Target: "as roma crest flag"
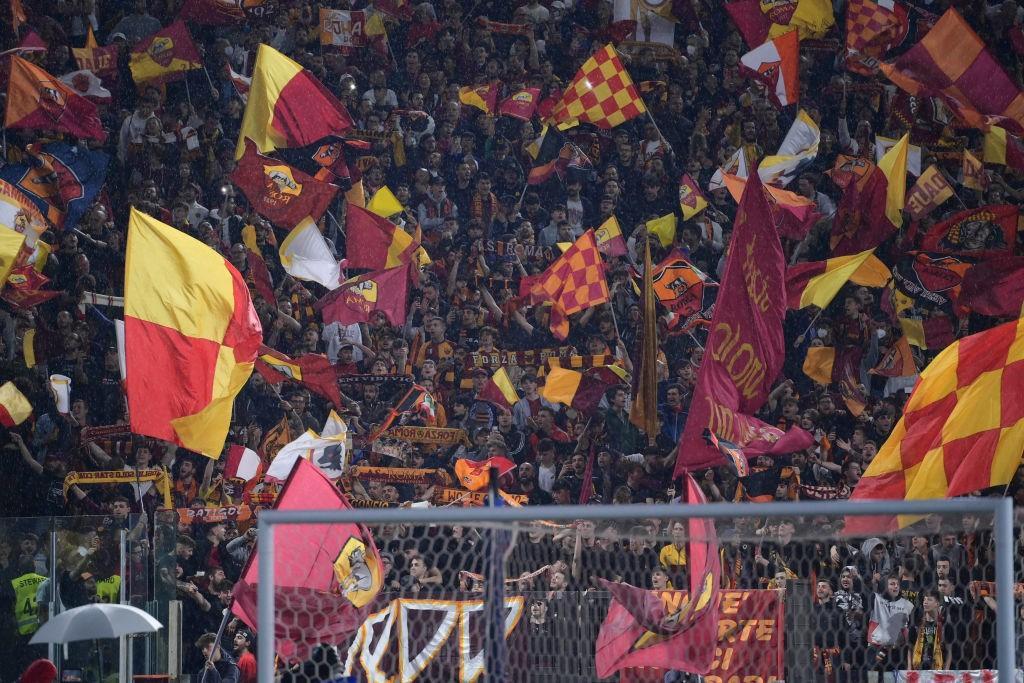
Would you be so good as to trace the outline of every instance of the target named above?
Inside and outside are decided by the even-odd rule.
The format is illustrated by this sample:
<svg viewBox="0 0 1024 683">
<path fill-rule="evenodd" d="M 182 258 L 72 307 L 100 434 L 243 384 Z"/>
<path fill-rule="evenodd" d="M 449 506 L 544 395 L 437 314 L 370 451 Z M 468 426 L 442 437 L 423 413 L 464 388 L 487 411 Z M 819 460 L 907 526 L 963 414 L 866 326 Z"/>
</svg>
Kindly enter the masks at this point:
<svg viewBox="0 0 1024 683">
<path fill-rule="evenodd" d="M 278 226 L 290 230 L 308 216 L 318 222 L 338 192 L 338 186 L 320 181 L 281 161 L 260 154 L 251 140 L 247 140 L 245 153 L 229 177 L 240 189 L 257 212 Z"/>
<path fill-rule="evenodd" d="M 268 153 L 280 147 L 301 147 L 312 144 L 330 136 L 343 135 L 353 127 L 352 120 L 344 105 L 312 74 L 299 64 L 266 44 L 260 44 L 258 50 L 247 103 L 236 148 L 236 160 L 244 155 L 246 138 L 253 140 L 261 153 Z"/>
<path fill-rule="evenodd" d="M 946 220 L 934 225 L 922 239 L 921 248 L 930 252 L 947 253 L 963 256 L 983 257 L 1009 253 L 1016 243 L 1019 219 L 1019 211 L 1017 206 L 1008 205 L 991 205 L 959 212 Z"/>
<path fill-rule="evenodd" d="M 406 265 L 399 267 L 367 273 L 348 280 L 315 303 L 314 308 L 320 312 L 325 323 L 338 322 L 345 325 L 369 321 L 373 312 L 379 311 L 385 314 L 392 325 L 397 326 L 404 324 L 406 315 L 406 299 L 410 265 Z"/>
<path fill-rule="evenodd" d="M 680 207 L 684 220 L 689 220 L 705 209 L 708 205 L 708 201 L 696 181 L 688 174 L 683 174 L 680 179 L 678 191 Z"/>
<path fill-rule="evenodd" d="M 313 648 L 321 642 L 339 642 L 357 630 L 369 612 L 370 604 L 380 591 L 383 577 L 381 561 L 371 533 L 365 526 L 349 523 L 283 525 L 274 532 L 274 551 L 275 623 L 257 624 L 257 595 L 260 578 L 258 548 L 251 554 L 239 580 L 235 585 L 232 611 L 259 633 L 270 634 L 273 629 L 278 652 L 282 657 L 306 659 Z M 293 468 L 274 505 L 273 510 L 347 510 L 352 508 L 342 492 L 310 461 L 300 457 Z"/>
<path fill-rule="evenodd" d="M 838 206 L 830 240 L 832 256 L 844 256 L 859 253 L 878 246 L 894 232 L 894 227 L 886 215 L 888 196 L 888 181 L 882 170 L 865 159 L 839 155 L 832 173 L 832 180 L 844 188 L 843 194 Z"/>
<path fill-rule="evenodd" d="M 716 304 L 706 348 L 684 433 L 680 440 L 673 477 L 689 471 L 721 465 L 721 454 L 703 439 L 706 428 L 743 448 L 777 442 L 783 433 L 752 417 L 765 402 L 784 361 L 783 322 L 786 310 L 785 287 L 785 259 L 761 180 L 757 173 L 751 173 L 738 208 L 724 276 Z M 809 434 L 803 432 L 797 449 L 807 447 L 813 442 Z"/>
<path fill-rule="evenodd" d="M 341 397 L 337 382 L 337 372 L 326 357 L 320 354 L 306 354 L 293 358 L 265 345 L 261 345 L 255 364 L 255 368 L 269 384 L 278 384 L 284 381 L 290 381 L 304 386 L 313 392 L 329 400 L 339 411 L 341 407 Z"/>
<path fill-rule="evenodd" d="M 539 102 L 540 88 L 524 88 L 514 93 L 508 98 L 500 103 L 498 107 L 498 113 L 504 115 L 526 121 L 530 121 L 537 108 Z"/>
<path fill-rule="evenodd" d="M 797 31 L 794 29 L 755 48 L 741 57 L 741 64 L 744 69 L 767 87 L 768 93 L 777 106 L 783 107 L 796 103 L 799 98 L 799 41 Z"/>
<path fill-rule="evenodd" d="M 709 324 L 713 316 L 719 285 L 687 260 L 679 249 L 675 249 L 662 261 L 654 267 L 652 279 L 655 294 L 659 301 L 669 312 L 669 329 L 683 333 L 690 331 L 699 326 Z"/>
<path fill-rule="evenodd" d="M 686 591 L 654 591 L 601 579 L 604 588 L 612 593 L 612 602 L 595 643 L 595 665 L 597 676 L 603 679 L 618 670 L 630 667 L 652 667 L 702 674 L 709 674 L 715 657 L 719 626 L 719 605 L 721 566 L 718 537 L 713 520 L 688 519 L 687 568 L 689 583 Z M 690 505 L 705 505 L 707 500 L 693 477 L 686 474 L 687 500 Z"/>
<path fill-rule="evenodd" d="M 249 379 L 262 337 L 262 329 L 243 277 L 226 259 L 199 241 L 132 208 L 130 215 L 125 272 L 125 347 L 127 371 L 126 389 L 133 433 L 160 438 L 215 459 L 220 456 L 228 431 L 235 397 Z"/>
<path fill-rule="evenodd" d="M 4 124 L 6 128 L 63 132 L 79 138 L 105 141 L 107 135 L 98 116 L 96 105 L 75 92 L 72 88 L 39 67 L 13 54 L 10 58 L 10 74 L 8 83 L 6 112 Z"/>
<path fill-rule="evenodd" d="M 165 82 L 177 74 L 194 69 L 203 68 L 202 59 L 184 22 L 179 20 L 160 31 L 140 41 L 132 49 L 129 64 L 133 79 L 138 84 L 155 80 Z"/>
</svg>

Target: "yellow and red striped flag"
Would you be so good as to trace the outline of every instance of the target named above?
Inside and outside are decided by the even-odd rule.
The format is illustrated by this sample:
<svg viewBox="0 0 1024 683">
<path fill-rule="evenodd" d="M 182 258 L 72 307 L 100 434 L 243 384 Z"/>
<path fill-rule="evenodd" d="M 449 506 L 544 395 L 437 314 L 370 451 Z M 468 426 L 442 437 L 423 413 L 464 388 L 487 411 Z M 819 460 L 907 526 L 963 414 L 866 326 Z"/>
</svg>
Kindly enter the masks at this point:
<svg viewBox="0 0 1024 683">
<path fill-rule="evenodd" d="M 460 102 L 465 105 L 474 107 L 490 115 L 494 115 L 497 105 L 497 101 L 500 84 L 496 82 L 491 83 L 478 86 L 467 86 L 461 87 L 458 94 Z"/>
<path fill-rule="evenodd" d="M 186 234 L 133 209 L 129 221 L 125 281 L 125 345 L 127 372 L 126 389 L 133 432 L 169 441 L 212 458 L 219 458 L 228 432 L 234 398 L 250 377 L 262 338 L 262 330 L 243 277 L 221 255 Z"/>
<path fill-rule="evenodd" d="M 984 141 L 983 162 L 1000 164 L 1019 171 L 1024 169 L 1024 146 L 1019 138 L 1008 133 L 1005 129 L 998 126 L 992 126 L 985 135 Z"/>
<path fill-rule="evenodd" d="M 1020 389 L 1024 376 L 1024 319 L 1020 319 L 959 340 L 941 352 L 921 374 L 920 380 L 905 407 L 902 417 L 854 490 L 852 499 L 896 499 L 915 500 L 953 497 L 1009 483 L 1018 467 L 1024 450 L 1024 397 Z M 848 518 L 846 532 L 860 535 L 860 530 L 873 529 L 880 521 L 867 518 Z M 914 518 L 902 517 L 897 521 L 900 527 L 913 523 Z"/>
<path fill-rule="evenodd" d="M 247 102 L 236 148 L 236 159 L 240 159 L 245 151 L 245 138 L 255 141 L 260 152 L 269 153 L 280 147 L 303 147 L 331 136 L 343 135 L 353 127 L 352 120 L 344 105 L 318 80 L 298 63 L 265 44 L 260 44 L 258 50 Z"/>
<path fill-rule="evenodd" d="M 478 394 L 478 399 L 489 402 L 509 412 L 518 401 L 519 397 L 504 367 L 500 367 L 489 379 Z"/>
<path fill-rule="evenodd" d="M 613 45 L 609 44 L 600 49 L 583 64 L 564 92 L 560 101 L 555 104 L 550 116 L 553 121 L 570 127 L 580 122 L 587 122 L 604 129 L 611 129 L 648 111 L 632 81 L 617 55 Z"/>
</svg>

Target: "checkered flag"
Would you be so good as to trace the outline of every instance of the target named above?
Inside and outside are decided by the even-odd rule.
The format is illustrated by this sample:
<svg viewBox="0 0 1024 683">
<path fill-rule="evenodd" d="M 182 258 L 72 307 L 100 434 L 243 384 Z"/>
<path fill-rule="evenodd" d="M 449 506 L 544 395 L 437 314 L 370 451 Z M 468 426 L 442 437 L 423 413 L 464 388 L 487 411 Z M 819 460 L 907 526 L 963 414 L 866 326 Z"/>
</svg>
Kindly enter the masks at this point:
<svg viewBox="0 0 1024 683">
<path fill-rule="evenodd" d="M 555 123 L 575 125 L 579 122 L 589 122 L 600 128 L 607 129 L 613 128 L 646 112 L 646 107 L 631 79 L 617 55 L 613 46 L 609 44 L 598 51 L 584 63 L 564 92 L 562 98 L 552 110 L 551 118 Z"/>
<path fill-rule="evenodd" d="M 893 0 L 883 0 L 879 3 L 869 0 L 851 0 L 847 7 L 846 28 L 847 68 L 852 71 L 866 75 L 873 75 L 877 70 L 878 59 L 893 47 L 899 44 L 905 39 L 909 27 L 907 10 Z"/>
</svg>

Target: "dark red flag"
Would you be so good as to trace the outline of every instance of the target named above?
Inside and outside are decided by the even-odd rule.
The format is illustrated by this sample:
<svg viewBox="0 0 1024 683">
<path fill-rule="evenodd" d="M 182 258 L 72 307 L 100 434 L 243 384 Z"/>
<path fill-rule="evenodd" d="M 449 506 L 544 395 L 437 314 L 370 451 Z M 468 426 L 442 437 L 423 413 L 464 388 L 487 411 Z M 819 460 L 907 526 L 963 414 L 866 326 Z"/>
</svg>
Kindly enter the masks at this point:
<svg viewBox="0 0 1024 683">
<path fill-rule="evenodd" d="M 960 307 L 970 309 L 984 315 L 999 317 L 1008 316 L 1016 317 L 1023 316 L 1022 309 L 1024 302 L 1024 257 L 1006 256 L 989 259 L 975 265 L 965 273 L 961 285 L 961 289 L 957 303 Z"/>
<path fill-rule="evenodd" d="M 981 257 L 1008 254 L 1016 244 L 1019 215 L 1018 207 L 1011 205 L 990 205 L 959 212 L 946 220 L 935 224 L 922 239 L 922 249 L 931 252 Z"/>
<path fill-rule="evenodd" d="M 782 326 L 786 310 L 785 289 L 785 259 L 762 183 L 757 173 L 752 170 L 738 208 L 725 272 L 719 290 L 706 348 L 684 433 L 679 444 L 674 477 L 691 470 L 721 465 L 722 455 L 704 441 L 703 434 L 708 429 L 743 448 L 776 443 L 784 433 L 753 417 L 765 402 L 783 364 L 785 352 Z M 804 432 L 808 446 L 812 437 Z"/>
<path fill-rule="evenodd" d="M 845 188 L 838 206 L 830 240 L 832 256 L 851 255 L 878 246 L 895 231 L 885 214 L 888 182 L 883 172 L 878 167 L 864 159 L 840 155 L 832 172 L 833 181 Z"/>
<path fill-rule="evenodd" d="M 337 376 L 335 368 L 324 355 L 316 354 L 305 354 L 293 359 L 288 356 L 265 345 L 261 345 L 254 367 L 271 385 L 287 381 L 299 384 L 330 401 L 339 411 L 342 406 L 340 391 L 337 384 Z"/>
<path fill-rule="evenodd" d="M 186 0 L 181 9 L 179 15 L 180 19 L 203 25 L 225 25 L 237 23 L 245 20 L 246 14 L 237 0 Z"/>
<path fill-rule="evenodd" d="M 308 216 L 316 221 L 321 218 L 338 191 L 338 186 L 320 181 L 281 161 L 261 154 L 256 150 L 256 145 L 247 139 L 245 152 L 236 169 L 230 176 L 231 181 L 238 186 L 257 212 L 279 226 L 290 230 Z"/>
<path fill-rule="evenodd" d="M 406 315 L 406 302 L 409 277 L 409 266 L 403 266 L 386 270 L 370 272 L 349 280 L 316 302 L 314 308 L 320 312 L 325 323 L 338 322 L 345 325 L 369 321 L 372 313 L 378 311 L 384 313 L 392 325 L 399 326 L 404 324 Z"/>
<path fill-rule="evenodd" d="M 612 602 L 595 644 L 595 666 L 598 677 L 604 678 L 621 669 L 629 667 L 651 667 L 708 674 L 714 661 L 718 636 L 719 609 L 718 603 L 721 568 L 717 533 L 712 520 L 690 519 L 688 523 L 688 591 L 654 591 L 600 579 L 602 586 L 612 594 Z M 707 502 L 702 491 L 693 478 L 686 475 L 688 503 L 700 505 Z"/>
</svg>

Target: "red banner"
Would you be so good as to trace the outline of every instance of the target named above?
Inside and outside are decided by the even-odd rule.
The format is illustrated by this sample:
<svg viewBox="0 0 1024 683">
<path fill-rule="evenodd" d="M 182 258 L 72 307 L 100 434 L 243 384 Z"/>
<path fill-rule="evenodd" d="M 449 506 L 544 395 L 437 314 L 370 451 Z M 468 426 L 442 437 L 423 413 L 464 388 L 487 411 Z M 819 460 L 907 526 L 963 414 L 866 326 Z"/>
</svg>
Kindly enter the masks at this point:
<svg viewBox="0 0 1024 683">
<path fill-rule="evenodd" d="M 703 435 L 706 429 L 739 446 L 768 452 L 782 435 L 781 431 L 751 417 L 764 403 L 782 367 L 784 356 L 783 322 L 786 310 L 785 289 L 785 259 L 763 186 L 756 172 L 750 175 L 738 208 L 725 272 L 719 290 L 704 357 L 684 433 L 680 440 L 673 478 L 685 472 L 722 464 L 721 454 L 705 442 Z"/>
<path fill-rule="evenodd" d="M 772 683 L 783 678 L 784 626 L 784 603 L 776 590 L 722 590 L 719 605 L 719 640 L 711 670 L 704 678 L 705 683 L 727 683 L 731 681 L 758 681 L 762 683 Z M 620 669 L 620 683 L 662 683 L 666 669 L 644 666 L 644 661 L 656 661 L 664 656 L 658 652 L 683 647 L 672 639 L 659 640 L 636 625 L 637 634 L 634 640 L 638 642 L 646 634 L 653 644 L 648 647 L 623 653 L 632 667 Z M 614 602 L 605 623 L 612 617 L 615 609 L 625 609 Z M 674 599 L 674 592 L 665 592 L 666 597 Z"/>
</svg>

